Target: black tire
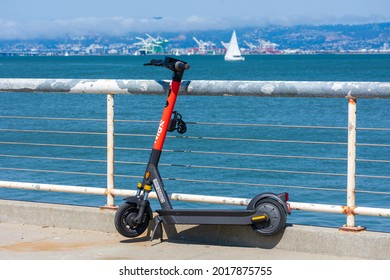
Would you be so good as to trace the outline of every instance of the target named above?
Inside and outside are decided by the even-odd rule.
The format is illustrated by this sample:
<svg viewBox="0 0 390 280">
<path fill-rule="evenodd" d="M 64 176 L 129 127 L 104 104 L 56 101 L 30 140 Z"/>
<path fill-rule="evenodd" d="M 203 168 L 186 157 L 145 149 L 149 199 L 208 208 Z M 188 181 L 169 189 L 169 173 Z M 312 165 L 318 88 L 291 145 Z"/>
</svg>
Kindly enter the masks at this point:
<svg viewBox="0 0 390 280">
<path fill-rule="evenodd" d="M 269 220 L 251 224 L 255 232 L 261 235 L 270 236 L 275 234 L 279 232 L 285 228 L 287 217 L 286 213 L 283 207 L 280 203 L 273 199 L 269 198 L 265 198 L 256 203 L 256 210 L 264 212 L 268 215 Z"/>
<path fill-rule="evenodd" d="M 138 224 L 134 223 L 132 219 L 137 216 L 138 210 L 136 204 L 130 203 L 125 203 L 120 206 L 116 212 L 115 217 L 115 225 L 116 229 L 122 236 L 130 238 L 136 237 L 142 234 L 148 227 L 150 216 L 149 211 L 145 211 L 145 215 L 142 223 Z"/>
</svg>

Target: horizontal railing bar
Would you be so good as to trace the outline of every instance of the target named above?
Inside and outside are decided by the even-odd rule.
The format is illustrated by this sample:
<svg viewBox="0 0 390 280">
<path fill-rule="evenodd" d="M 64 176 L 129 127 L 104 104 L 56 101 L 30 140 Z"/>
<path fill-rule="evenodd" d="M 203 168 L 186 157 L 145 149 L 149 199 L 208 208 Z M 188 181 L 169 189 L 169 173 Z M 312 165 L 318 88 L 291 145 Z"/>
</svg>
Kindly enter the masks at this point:
<svg viewBox="0 0 390 280">
<path fill-rule="evenodd" d="M 214 80 L 198 80 L 188 81 L 181 82 L 181 94 L 196 95 L 223 96 L 250 96 L 295 97 L 357 98 L 390 98 L 390 82 L 337 82 L 315 81 L 236 81 Z M 169 89 L 170 81 L 158 80 L 126 80 L 92 79 L 21 79 L 4 78 L 0 80 L 0 91 L 5 92 L 39 92 L 62 93 L 75 93 L 88 94 L 92 93 L 101 94 L 165 94 Z"/>
<path fill-rule="evenodd" d="M 96 187 L 72 186 L 66 185 L 46 184 L 34 183 L 16 182 L 6 181 L 0 181 L 0 187 L 5 188 L 11 188 L 29 190 L 51 191 L 54 192 L 63 192 L 81 194 L 90 194 L 103 195 L 107 195 L 107 189 L 104 187 L 100 188 Z"/>
<path fill-rule="evenodd" d="M 292 208 L 296 210 L 300 210 L 316 212 L 321 212 L 339 214 L 346 214 L 347 210 L 348 210 L 346 206 L 331 205 L 319 204 L 304 203 L 296 202 L 291 202 L 290 204 Z M 361 207 L 358 206 L 353 209 L 354 214 L 359 215 L 373 216 L 390 217 L 390 209 L 377 208 Z"/>
<path fill-rule="evenodd" d="M 0 181 L 0 187 L 5 188 L 14 188 L 28 190 L 34 190 L 58 192 L 69 192 L 81 194 L 88 194 L 107 195 L 108 193 L 106 188 L 71 186 L 46 184 L 28 183 L 18 182 Z M 251 199 L 241 198 L 197 195 L 193 195 L 176 193 L 172 193 L 169 198 L 173 200 L 192 202 L 199 202 L 219 204 L 227 204 L 241 206 L 247 206 Z M 331 205 L 307 203 L 295 202 L 289 202 L 292 209 L 297 210 L 321 212 L 340 214 L 345 214 L 346 210 L 346 206 Z M 358 215 L 390 217 L 390 209 L 363 207 L 356 207 L 353 212 Z M 135 195 L 136 191 L 132 190 L 114 189 L 112 191 L 112 195 L 119 196 Z M 158 198 L 155 192 L 151 192 L 149 197 L 154 199 Z"/>
</svg>

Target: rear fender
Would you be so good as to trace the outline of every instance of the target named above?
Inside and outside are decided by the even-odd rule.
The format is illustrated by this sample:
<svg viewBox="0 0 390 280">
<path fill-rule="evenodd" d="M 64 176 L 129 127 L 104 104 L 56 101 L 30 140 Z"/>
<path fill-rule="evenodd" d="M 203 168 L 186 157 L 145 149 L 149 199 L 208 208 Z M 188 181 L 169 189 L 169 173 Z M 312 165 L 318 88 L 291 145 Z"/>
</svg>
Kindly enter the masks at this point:
<svg viewBox="0 0 390 280">
<path fill-rule="evenodd" d="M 247 210 L 253 210 L 256 208 L 256 204 L 260 201 L 266 198 L 270 198 L 273 199 L 279 203 L 283 208 L 287 214 L 290 214 L 290 211 L 288 209 L 287 202 L 283 199 L 280 197 L 284 197 L 284 193 L 279 194 L 271 193 L 261 193 L 253 198 L 249 203 L 247 207 Z"/>
</svg>

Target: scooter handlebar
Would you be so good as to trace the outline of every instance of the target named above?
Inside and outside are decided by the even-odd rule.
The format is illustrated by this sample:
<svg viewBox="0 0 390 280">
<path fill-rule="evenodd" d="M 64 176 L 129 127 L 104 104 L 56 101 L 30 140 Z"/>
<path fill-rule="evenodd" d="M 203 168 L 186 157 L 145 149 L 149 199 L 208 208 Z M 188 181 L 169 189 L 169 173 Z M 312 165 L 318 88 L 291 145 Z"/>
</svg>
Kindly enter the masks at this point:
<svg viewBox="0 0 390 280">
<path fill-rule="evenodd" d="M 174 58 L 168 57 L 167 57 L 163 60 L 155 59 L 151 59 L 149 63 L 145 63 L 144 66 L 159 66 L 164 67 L 173 71 L 181 71 L 188 70 L 190 67 L 191 66 L 187 63 L 183 61 L 178 60 Z"/>
<path fill-rule="evenodd" d="M 164 64 L 163 60 L 154 59 L 150 59 L 152 60 L 148 63 L 145 63 L 144 66 L 164 66 Z"/>
</svg>

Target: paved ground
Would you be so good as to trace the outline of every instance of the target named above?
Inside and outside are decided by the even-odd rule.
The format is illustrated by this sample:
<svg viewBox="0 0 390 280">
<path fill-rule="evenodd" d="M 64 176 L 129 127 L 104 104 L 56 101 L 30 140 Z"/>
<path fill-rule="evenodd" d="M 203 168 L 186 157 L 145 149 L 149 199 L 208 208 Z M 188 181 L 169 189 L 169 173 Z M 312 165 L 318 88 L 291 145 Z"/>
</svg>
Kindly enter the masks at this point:
<svg viewBox="0 0 390 280">
<path fill-rule="evenodd" d="M 144 238 L 128 240 L 117 234 L 94 231 L 43 226 L 25 225 L 14 223 L 0 222 L 0 259 L 5 260 L 63 260 L 96 260 L 147 259 L 206 260 L 210 259 L 223 260 L 245 259 L 286 260 L 292 259 L 301 260 L 347 259 L 346 257 L 323 255 L 283 250 L 274 248 L 268 249 L 204 245 L 206 244 L 186 244 L 175 241 L 165 241 L 161 243 L 160 240 L 149 241 Z"/>
</svg>

